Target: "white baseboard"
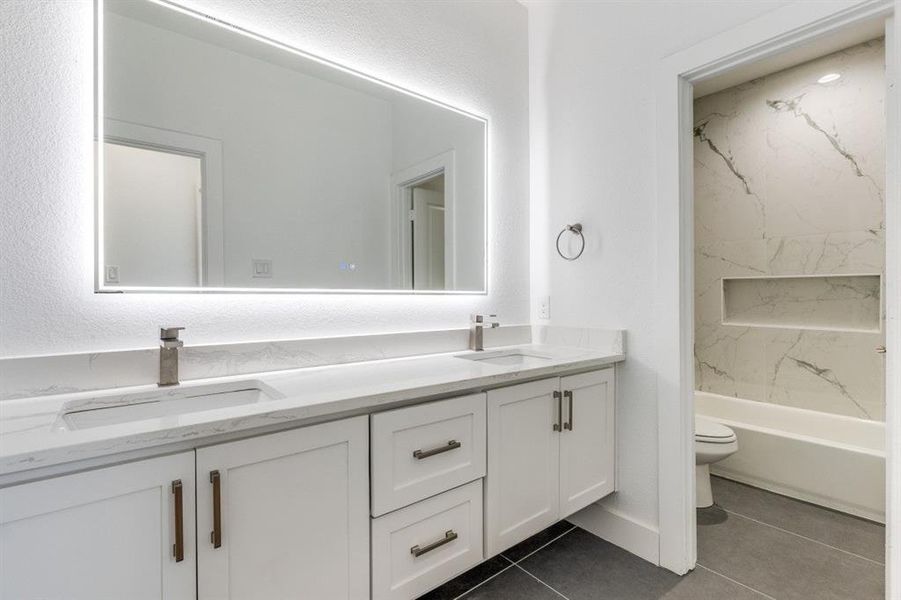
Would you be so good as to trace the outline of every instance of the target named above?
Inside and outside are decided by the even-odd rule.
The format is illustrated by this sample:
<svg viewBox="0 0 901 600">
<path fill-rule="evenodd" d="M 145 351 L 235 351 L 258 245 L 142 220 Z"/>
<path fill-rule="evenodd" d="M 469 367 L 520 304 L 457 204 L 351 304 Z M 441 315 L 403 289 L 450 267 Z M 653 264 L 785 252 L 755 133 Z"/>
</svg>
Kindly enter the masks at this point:
<svg viewBox="0 0 901 600">
<path fill-rule="evenodd" d="M 587 531 L 654 564 L 659 566 L 659 531 L 654 527 L 631 518 L 615 510 L 598 503 L 591 505 L 571 516 L 567 520 Z"/>
</svg>

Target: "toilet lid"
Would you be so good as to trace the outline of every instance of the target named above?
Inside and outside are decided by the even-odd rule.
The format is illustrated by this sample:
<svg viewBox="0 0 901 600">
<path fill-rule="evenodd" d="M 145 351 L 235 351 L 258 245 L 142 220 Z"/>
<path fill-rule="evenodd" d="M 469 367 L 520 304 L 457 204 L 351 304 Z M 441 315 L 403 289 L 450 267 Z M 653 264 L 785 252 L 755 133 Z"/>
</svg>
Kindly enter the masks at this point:
<svg viewBox="0 0 901 600">
<path fill-rule="evenodd" d="M 730 428 L 726 426 L 706 418 L 695 416 L 695 438 L 699 440 L 723 443 L 728 442 L 735 439 L 735 434 Z"/>
</svg>

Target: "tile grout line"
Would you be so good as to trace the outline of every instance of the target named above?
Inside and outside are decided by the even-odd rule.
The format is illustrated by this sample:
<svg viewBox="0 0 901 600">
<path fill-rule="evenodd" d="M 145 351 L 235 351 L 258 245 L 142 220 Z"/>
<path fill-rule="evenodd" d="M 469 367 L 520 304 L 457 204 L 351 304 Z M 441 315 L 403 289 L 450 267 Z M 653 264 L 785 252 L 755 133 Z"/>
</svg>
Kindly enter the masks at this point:
<svg viewBox="0 0 901 600">
<path fill-rule="evenodd" d="M 510 564 L 505 567 L 496 573 L 485 579 L 467 590 L 461 594 L 453 598 L 453 600 L 460 600 L 473 591 L 515 566 L 516 565 L 504 557 Z"/>
<path fill-rule="evenodd" d="M 522 567 L 518 563 L 514 563 L 513 566 L 525 573 L 532 578 L 549 589 L 556 594 L 565 600 L 569 600 L 566 596 L 533 574 Z"/>
<path fill-rule="evenodd" d="M 468 589 L 463 593 L 453 598 L 453 600 L 460 600 L 473 591 L 518 564 L 502 553 L 498 555 L 510 564 L 494 574 Z M 572 524 L 571 528 L 541 546 L 523 557 L 519 562 L 527 558 L 563 537 L 578 527 Z M 563 596 L 558 591 L 551 588 L 557 594 Z M 532 574 L 522 569 L 533 578 Z M 539 580 L 542 584 L 547 585 Z"/>
<path fill-rule="evenodd" d="M 762 596 L 770 600 L 776 600 L 774 597 L 767 594 L 748 585 L 734 579 L 699 563 L 696 563 L 696 566 L 714 574 Z"/>
<path fill-rule="evenodd" d="M 517 564 L 523 561 L 570 533 L 578 527 L 574 525 L 572 527 L 539 547 L 516 561 L 513 561 L 504 554 L 500 553 L 502 557 L 514 564 Z"/>
<path fill-rule="evenodd" d="M 880 566 L 885 568 L 885 564 L 853 552 L 836 547 L 826 543 L 780 527 L 775 525 L 770 524 L 748 516 L 720 507 L 724 512 L 750 521 L 788 534 L 799 538 L 831 549 L 860 559 Z"/>
</svg>

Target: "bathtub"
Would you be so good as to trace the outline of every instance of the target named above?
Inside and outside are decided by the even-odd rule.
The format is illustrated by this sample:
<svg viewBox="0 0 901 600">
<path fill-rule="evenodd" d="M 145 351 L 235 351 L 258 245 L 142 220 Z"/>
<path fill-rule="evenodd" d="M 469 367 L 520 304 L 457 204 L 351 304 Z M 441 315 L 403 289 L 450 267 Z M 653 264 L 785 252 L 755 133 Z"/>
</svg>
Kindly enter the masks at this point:
<svg viewBox="0 0 901 600">
<path fill-rule="evenodd" d="M 739 447 L 737 454 L 710 466 L 713 474 L 885 524 L 885 427 L 884 423 L 729 397 L 703 392 L 695 392 L 695 412 L 731 427 L 737 435 Z"/>
</svg>

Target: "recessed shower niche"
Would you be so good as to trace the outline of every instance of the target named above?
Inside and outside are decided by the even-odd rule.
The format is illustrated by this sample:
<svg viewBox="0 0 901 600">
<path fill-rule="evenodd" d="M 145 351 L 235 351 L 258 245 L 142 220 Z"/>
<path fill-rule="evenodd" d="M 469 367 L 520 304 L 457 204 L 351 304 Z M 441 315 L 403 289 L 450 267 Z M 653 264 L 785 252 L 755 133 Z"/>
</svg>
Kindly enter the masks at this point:
<svg viewBox="0 0 901 600">
<path fill-rule="evenodd" d="M 833 275 L 722 278 L 723 324 L 728 325 L 863 332 L 879 333 L 881 324 L 881 276 L 877 274 Z"/>
</svg>

